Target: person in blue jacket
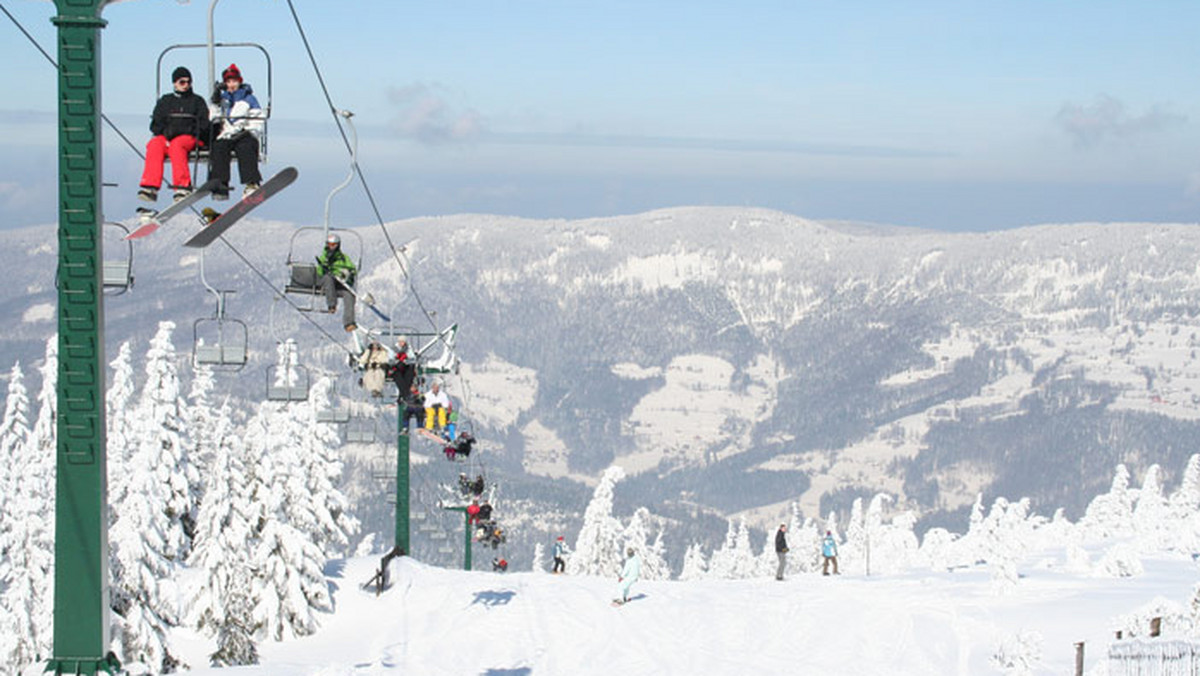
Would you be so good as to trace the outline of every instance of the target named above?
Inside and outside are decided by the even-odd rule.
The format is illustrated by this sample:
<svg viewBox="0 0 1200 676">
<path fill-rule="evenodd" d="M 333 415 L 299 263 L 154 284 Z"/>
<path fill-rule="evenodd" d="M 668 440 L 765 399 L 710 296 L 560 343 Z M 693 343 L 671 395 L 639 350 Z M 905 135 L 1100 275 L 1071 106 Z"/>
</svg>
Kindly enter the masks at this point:
<svg viewBox="0 0 1200 676">
<path fill-rule="evenodd" d="M 831 532 L 827 530 L 822 542 L 823 568 L 823 575 L 829 575 L 829 568 L 831 561 L 833 566 L 833 574 L 838 576 L 837 549 L 837 543 Z"/>
<path fill-rule="evenodd" d="M 558 536 L 553 549 L 553 574 L 559 574 L 565 572 L 565 557 L 569 551 L 562 535 Z"/>
<path fill-rule="evenodd" d="M 243 196 L 251 193 L 261 185 L 262 179 L 258 164 L 260 139 L 264 126 L 264 113 L 249 84 L 245 83 L 236 64 L 232 64 L 222 72 L 222 83 L 218 83 L 212 97 L 211 118 L 219 129 L 210 149 L 209 180 L 217 179 L 222 183 L 213 193 L 213 198 L 219 200 L 228 199 L 232 156 L 236 154 L 240 178 L 244 188 Z"/>
<path fill-rule="evenodd" d="M 621 597 L 614 601 L 618 604 L 623 604 L 629 600 L 629 592 L 632 585 L 640 578 L 641 568 L 641 561 L 632 547 L 628 547 L 626 551 L 627 557 L 621 574 L 618 580 Z"/>
</svg>

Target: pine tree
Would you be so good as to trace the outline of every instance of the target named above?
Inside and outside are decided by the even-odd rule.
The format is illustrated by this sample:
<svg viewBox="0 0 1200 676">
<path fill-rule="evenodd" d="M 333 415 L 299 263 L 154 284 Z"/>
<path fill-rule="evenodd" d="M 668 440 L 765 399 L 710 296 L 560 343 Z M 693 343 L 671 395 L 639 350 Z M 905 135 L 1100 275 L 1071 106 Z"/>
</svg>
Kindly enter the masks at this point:
<svg viewBox="0 0 1200 676">
<path fill-rule="evenodd" d="M 321 547 L 333 544 L 345 546 L 346 532 L 340 529 L 341 515 L 326 510 L 331 501 L 345 498 L 312 491 L 314 486 L 330 480 L 331 476 L 320 463 L 326 452 L 318 447 L 324 443 L 323 425 L 316 425 L 312 407 L 305 402 L 263 402 L 247 426 L 245 437 L 250 485 L 250 518 L 254 524 L 251 567 L 255 572 L 250 590 L 255 604 L 254 624 L 259 628 L 259 635 L 276 639 L 312 634 L 318 627 L 317 613 L 332 609 L 329 585 L 322 572 L 329 557 Z"/>
<path fill-rule="evenodd" d="M 1178 528 L 1168 522 L 1170 512 L 1168 504 L 1162 492 L 1159 464 L 1152 464 L 1146 471 L 1141 489 L 1137 492 L 1136 503 L 1132 514 L 1132 518 L 1138 538 L 1148 549 L 1156 550 L 1169 548 L 1178 535 Z"/>
<path fill-rule="evenodd" d="M 117 357 L 110 363 L 112 374 L 106 393 L 106 412 L 107 432 L 106 447 L 108 470 L 108 490 L 110 509 L 109 515 L 110 527 L 115 521 L 120 506 L 124 501 L 134 445 L 131 435 L 135 426 L 130 406 L 134 399 L 135 388 L 130 341 L 125 341 L 119 348 Z"/>
<path fill-rule="evenodd" d="M 692 581 L 702 579 L 707 576 L 707 566 L 704 554 L 700 544 L 694 541 L 687 549 L 685 553 L 682 569 L 678 578 L 681 581 Z"/>
<path fill-rule="evenodd" d="M 222 666 L 250 663 L 248 649 L 253 648 L 253 604 L 250 596 L 249 561 L 248 553 L 255 522 L 251 520 L 251 507 L 248 499 L 249 483 L 244 460 L 245 450 L 232 427 L 227 406 L 223 406 L 215 420 L 217 424 L 212 430 L 213 451 L 206 476 L 205 497 L 198 514 L 195 545 L 188 564 L 200 575 L 201 582 L 193 592 L 188 622 L 207 635 L 224 637 L 213 659 Z"/>
<path fill-rule="evenodd" d="M 1079 524 L 1086 537 L 1094 539 L 1105 539 L 1131 532 L 1133 525 L 1132 511 L 1133 497 L 1129 490 L 1129 473 L 1124 465 L 1120 464 L 1116 468 L 1113 480 L 1109 492 L 1095 497 L 1087 508 Z"/>
<path fill-rule="evenodd" d="M 733 577 L 736 564 L 735 557 L 737 537 L 737 527 L 734 521 L 730 520 L 727 524 L 727 532 L 721 547 L 714 551 L 709 561 L 708 572 L 710 577 L 718 579 L 729 579 Z"/>
<path fill-rule="evenodd" d="M 574 575 L 589 575 L 611 577 L 618 575 L 623 562 L 622 537 L 623 529 L 619 520 L 612 516 L 614 486 L 626 475 L 621 467 L 614 465 L 605 470 L 584 513 L 584 520 L 571 557 L 567 564 L 568 573 Z"/>
<path fill-rule="evenodd" d="M 531 569 L 532 572 L 545 573 L 545 552 L 543 543 L 539 542 L 535 544 Z"/>
<path fill-rule="evenodd" d="M 647 508 L 641 507 L 635 511 L 622 534 L 622 538 L 625 548 L 633 548 L 642 559 L 642 567 L 641 578 L 649 580 L 664 580 L 670 578 L 670 571 L 662 552 L 661 528 L 654 543 L 650 543 L 648 537 L 648 531 L 652 517 Z"/>
<path fill-rule="evenodd" d="M 857 498 L 852 502 L 851 511 L 844 543 L 839 549 L 839 568 L 843 573 L 852 568 L 866 573 L 870 554 L 869 534 L 866 525 L 862 502 L 862 498 Z"/>
<path fill-rule="evenodd" d="M 111 601 L 115 616 L 114 640 L 124 663 L 145 665 L 150 670 L 168 670 L 178 663 L 171 653 L 168 630 L 179 623 L 178 594 L 175 579 L 176 571 L 190 547 L 190 531 L 194 524 L 195 474 L 189 462 L 189 444 L 181 412 L 184 407 L 179 394 L 179 382 L 175 365 L 176 354 L 170 338 L 174 323 L 161 322 L 147 352 L 145 367 L 146 381 L 133 414 L 128 417 L 128 447 L 130 451 L 120 483 L 120 502 L 114 503 L 114 517 L 110 535 L 110 552 L 112 583 Z"/>
<path fill-rule="evenodd" d="M 10 515 L 9 503 L 16 492 L 19 476 L 15 471 L 14 463 L 19 458 L 25 457 L 32 433 L 29 424 L 29 403 L 28 393 L 24 385 L 24 376 L 19 363 L 14 364 L 10 372 L 4 413 L 0 423 L 0 514 Z M 11 519 L 4 518 L 0 520 L 0 591 L 4 588 L 6 564 L 9 547 L 8 542 L 12 526 Z"/>
<path fill-rule="evenodd" d="M 186 558 L 194 525 L 199 476 L 191 462 L 192 443 L 183 414 L 186 405 L 182 398 L 176 364 L 177 356 L 170 337 L 175 327 L 173 322 L 163 321 L 151 341 L 146 357 L 145 370 L 146 379 L 136 411 L 137 420 L 141 426 L 138 432 L 136 456 L 140 467 L 151 469 L 164 488 L 164 501 L 159 505 L 165 517 L 162 526 L 166 548 L 161 553 L 169 559 L 180 563 Z"/>
<path fill-rule="evenodd" d="M 5 519 L 11 524 L 8 531 L 7 574 L 0 588 L 0 635 L 9 637 L 3 657 L 6 664 L 22 667 L 49 655 L 52 643 L 52 619 L 54 547 L 54 532 L 56 432 L 57 335 L 47 341 L 44 361 L 39 371 L 42 383 L 38 396 L 39 412 L 28 442 L 12 448 L 17 454 L 6 459 L 12 472 L 12 492 L 7 501 Z M 13 427 L 17 435 L 22 434 L 18 425 Z"/>
</svg>

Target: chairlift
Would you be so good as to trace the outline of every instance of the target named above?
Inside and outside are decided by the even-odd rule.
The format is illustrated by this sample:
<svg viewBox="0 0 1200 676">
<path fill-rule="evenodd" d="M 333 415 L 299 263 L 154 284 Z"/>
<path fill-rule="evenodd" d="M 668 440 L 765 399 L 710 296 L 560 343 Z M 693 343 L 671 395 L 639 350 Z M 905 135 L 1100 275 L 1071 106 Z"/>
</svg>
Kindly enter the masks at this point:
<svg viewBox="0 0 1200 676">
<path fill-rule="evenodd" d="M 226 315 L 226 298 L 233 290 L 214 291 L 217 297 L 216 308 L 212 317 L 196 319 L 193 324 L 193 361 L 195 365 L 204 365 L 238 371 L 244 367 L 248 359 L 248 327 L 242 320 L 231 318 Z"/>
<path fill-rule="evenodd" d="M 361 235 L 353 230 L 334 228 L 321 228 L 314 226 L 308 226 L 297 229 L 291 236 L 286 264 L 288 269 L 288 280 L 284 288 L 284 292 L 309 297 L 308 305 L 299 304 L 296 308 L 303 312 L 325 311 L 326 307 L 323 297 L 323 291 L 319 285 L 316 258 L 323 249 L 328 234 L 338 233 L 342 240 L 342 248 L 355 262 L 357 268 L 361 273 L 364 247 Z M 347 251 L 348 238 L 353 241 L 350 248 L 355 252 Z"/>
<path fill-rule="evenodd" d="M 396 339 L 403 338 L 409 343 L 410 358 L 416 362 L 419 375 L 458 373 L 460 361 L 456 352 L 456 343 L 458 324 L 454 324 L 446 328 L 435 332 L 418 330 L 413 327 L 399 324 L 394 319 L 400 315 L 398 308 L 393 308 L 390 321 L 387 327 L 378 329 L 376 333 L 382 337 L 392 338 L 393 347 Z M 440 345 L 437 358 L 430 357 Z"/>
<path fill-rule="evenodd" d="M 347 122 L 353 137 L 350 169 L 345 179 L 331 190 L 325 202 L 323 227 L 308 226 L 297 229 L 290 238 L 287 258 L 288 278 L 284 292 L 309 296 L 310 302 L 307 308 L 299 308 L 306 311 L 324 311 L 326 305 L 317 301 L 324 294 L 319 285 L 316 259 L 323 250 L 328 237 L 337 232 L 342 240 L 342 251 L 351 258 L 360 274 L 363 270 L 363 241 L 361 235 L 352 230 L 331 227 L 330 220 L 332 200 L 337 193 L 350 185 L 356 174 L 357 133 L 350 119 L 353 113 L 343 110 L 338 112 Z M 347 248 L 346 235 L 352 236 L 356 242 L 356 252 Z M 358 296 L 351 282 L 350 291 Z"/>
<path fill-rule="evenodd" d="M 120 295 L 126 292 L 133 284 L 132 264 L 133 260 L 133 241 L 124 239 L 130 232 L 129 228 L 119 222 L 104 222 L 104 233 L 118 236 L 118 240 L 114 243 L 111 239 L 104 243 L 104 252 L 113 251 L 118 244 L 123 251 L 123 255 L 114 259 L 105 258 L 102 267 L 102 286 L 106 295 Z"/>
<path fill-rule="evenodd" d="M 373 417 L 364 417 L 361 413 L 352 415 L 347 423 L 346 430 L 346 441 L 350 443 L 374 443 L 377 439 L 375 421 Z"/>
<path fill-rule="evenodd" d="M 193 91 L 209 102 L 213 87 L 220 84 L 217 79 L 219 75 L 215 65 L 215 49 L 219 48 L 244 54 L 258 52 L 265 67 L 266 92 L 264 97 L 260 91 L 255 90 L 255 95 L 262 107 L 262 118 L 254 118 L 262 121 L 261 134 L 259 138 L 259 163 L 265 163 L 268 158 L 268 121 L 271 115 L 273 92 L 273 78 L 271 58 L 266 49 L 260 44 L 248 42 L 213 42 L 212 13 L 210 9 L 209 18 L 209 42 L 205 43 L 175 44 L 167 47 L 159 54 L 156 64 L 156 98 L 166 94 L 173 86 L 169 75 L 176 66 L 170 63 L 164 68 L 164 61 L 168 55 L 178 50 L 192 50 L 203 49 L 208 52 L 208 83 L 203 91 L 197 88 L 199 82 L 193 75 Z M 201 161 L 207 162 L 210 146 L 209 139 L 201 139 L 206 145 L 199 145 L 192 151 L 193 175 L 199 168 Z M 254 78 L 250 78 L 252 82 L 262 82 Z M 245 69 L 249 73 L 256 73 L 250 69 Z"/>
<path fill-rule="evenodd" d="M 317 410 L 315 416 L 317 422 L 324 423 L 335 423 L 339 424 L 346 423 L 351 419 L 351 411 L 346 397 L 339 384 L 334 384 L 329 403 L 326 407 Z"/>
<path fill-rule="evenodd" d="M 216 307 L 212 317 L 196 319 L 193 325 L 193 360 L 196 365 L 205 365 L 221 369 L 240 371 L 248 361 L 248 328 L 244 321 L 228 317 L 226 313 L 227 297 L 234 290 L 218 290 L 208 283 L 205 274 L 205 257 L 203 249 L 199 257 L 199 273 L 201 282 L 207 291 L 213 295 L 216 301 Z"/>
<path fill-rule="evenodd" d="M 279 364 L 270 365 L 265 369 L 266 385 L 266 399 L 272 401 L 305 401 L 309 398 L 310 386 L 310 375 L 307 368 L 295 362 L 294 354 L 289 356 L 281 374 Z M 276 302 L 273 302 L 269 314 L 269 327 L 278 345 L 285 343 L 276 332 L 275 319 Z"/>
</svg>

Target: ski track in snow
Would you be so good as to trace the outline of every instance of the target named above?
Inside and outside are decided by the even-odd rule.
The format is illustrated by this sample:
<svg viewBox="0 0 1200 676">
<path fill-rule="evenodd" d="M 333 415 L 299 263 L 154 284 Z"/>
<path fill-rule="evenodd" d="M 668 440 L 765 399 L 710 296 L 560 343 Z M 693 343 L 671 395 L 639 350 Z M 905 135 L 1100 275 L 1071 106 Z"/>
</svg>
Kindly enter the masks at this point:
<svg viewBox="0 0 1200 676">
<path fill-rule="evenodd" d="M 689 676 L 741 676 L 745 674 L 932 675 L 998 673 L 989 660 L 1001 640 L 1027 630 L 1044 637 L 1042 661 L 1035 675 L 1066 673 L 1073 665 L 1073 642 L 1087 640 L 1087 674 L 1103 661 L 1114 616 L 1130 612 L 1157 596 L 1186 602 L 1197 573 L 1193 561 L 1147 559 L 1146 574 L 1138 578 L 1114 579 L 1085 578 L 1054 571 L 1031 570 L 1010 595 L 994 596 L 986 569 L 923 571 L 881 577 L 796 575 L 781 583 L 768 577 L 749 580 L 641 581 L 633 586 L 633 601 L 621 607 L 610 606 L 617 589 L 613 579 L 520 572 L 501 574 L 438 569 L 405 558 L 392 565 L 393 587 L 378 597 L 358 586 L 374 572 L 375 558 L 349 559 L 334 578 L 336 613 L 321 616 L 322 627 L 315 635 L 296 640 L 260 643 L 261 665 L 219 670 L 205 667 L 213 642 L 181 631 L 174 646 L 198 676 L 351 675 L 393 674 L 510 676 L 683 674 Z"/>
</svg>

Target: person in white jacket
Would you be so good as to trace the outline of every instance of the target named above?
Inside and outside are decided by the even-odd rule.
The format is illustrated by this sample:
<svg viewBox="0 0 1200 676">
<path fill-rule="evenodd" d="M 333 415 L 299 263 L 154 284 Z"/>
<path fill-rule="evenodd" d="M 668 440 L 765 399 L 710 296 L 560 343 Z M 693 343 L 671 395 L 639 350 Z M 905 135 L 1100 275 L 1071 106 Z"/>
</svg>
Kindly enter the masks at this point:
<svg viewBox="0 0 1200 676">
<path fill-rule="evenodd" d="M 641 568 L 641 561 L 632 547 L 626 549 L 627 558 L 618 581 L 620 593 L 620 598 L 616 599 L 614 603 L 623 604 L 629 600 L 629 594 L 631 586 L 640 578 Z"/>
<path fill-rule="evenodd" d="M 261 185 L 262 179 L 258 164 L 260 141 L 265 119 L 261 106 L 256 98 L 250 85 L 244 82 L 236 64 L 231 64 L 222 74 L 223 82 L 218 84 L 213 94 L 210 115 L 216 136 L 210 149 L 209 180 L 217 179 L 222 183 L 213 193 L 213 198 L 219 200 L 228 199 L 232 157 L 236 153 L 241 181 L 244 186 L 243 196 L 250 194 Z"/>
</svg>

